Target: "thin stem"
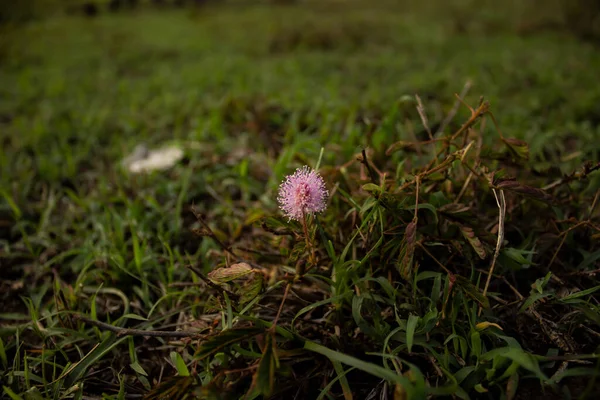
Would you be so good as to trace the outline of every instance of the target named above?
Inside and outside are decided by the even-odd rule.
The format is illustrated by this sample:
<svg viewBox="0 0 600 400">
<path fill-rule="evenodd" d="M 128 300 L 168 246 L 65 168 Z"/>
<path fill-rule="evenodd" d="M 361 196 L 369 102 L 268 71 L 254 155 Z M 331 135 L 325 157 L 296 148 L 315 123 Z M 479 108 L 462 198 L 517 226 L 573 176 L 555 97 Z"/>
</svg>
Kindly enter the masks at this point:
<svg viewBox="0 0 600 400">
<path fill-rule="evenodd" d="M 310 252 L 309 261 L 309 268 L 313 268 L 312 267 L 316 262 L 314 248 L 310 240 L 308 228 L 307 216 L 305 212 L 303 210 L 302 218 L 301 220 L 303 228 L 306 244 L 307 250 L 311 251 Z M 303 275 L 304 273 L 304 269 L 303 271 L 298 275 Z"/>
<path fill-rule="evenodd" d="M 422 122 L 430 140 L 433 140 L 433 136 L 431 130 L 429 126 L 428 120 L 425 112 L 425 108 L 422 102 L 420 97 L 416 94 L 415 96 L 417 103 L 417 110 Z"/>
<path fill-rule="evenodd" d="M 95 326 L 105 330 L 113 332 L 117 334 L 117 336 L 138 336 L 161 337 L 172 337 L 183 338 L 200 339 L 206 337 L 198 332 L 186 331 L 164 331 L 146 330 L 123 328 L 112 325 L 102 322 L 90 319 L 80 315 L 74 315 L 73 319 L 82 321 L 87 324 Z"/>
<path fill-rule="evenodd" d="M 467 80 L 460 94 L 458 95 L 452 108 L 434 135 L 436 136 L 443 132 L 455 116 L 459 108 L 461 103 L 460 99 L 464 98 L 467 94 L 473 83 L 469 80 Z"/>
<path fill-rule="evenodd" d="M 283 298 L 275 318 L 270 329 L 270 330 L 274 331 L 281 314 L 291 286 L 293 285 L 290 281 L 286 286 L 284 293 Z"/>
<path fill-rule="evenodd" d="M 504 192 L 501 190 L 492 189 L 499 209 L 499 219 L 498 226 L 499 224 L 497 242 L 490 269 L 484 288 L 483 292 L 483 296 L 486 296 L 487 292 L 494 270 L 496 262 L 504 240 L 504 225 L 506 209 L 506 203 L 505 199 Z M 479 315 L 481 312 L 481 307 L 479 310 Z"/>
<path fill-rule="evenodd" d="M 416 187 L 415 192 L 416 190 L 415 208 L 413 220 L 417 220 L 418 209 L 419 201 L 419 192 L 420 180 L 420 176 L 417 175 L 415 179 Z"/>
<path fill-rule="evenodd" d="M 371 180 L 374 184 L 379 184 L 377 177 L 371 166 L 368 161 L 366 151 L 363 147 L 362 152 L 362 159 L 358 159 L 366 168 L 368 173 Z"/>
<path fill-rule="evenodd" d="M 453 273 L 445 266 L 438 260 L 433 256 L 431 252 L 429 252 L 425 246 L 419 241 L 418 243 L 417 241 L 417 245 L 430 256 L 435 263 L 439 266 L 449 275 L 453 275 Z"/>
</svg>

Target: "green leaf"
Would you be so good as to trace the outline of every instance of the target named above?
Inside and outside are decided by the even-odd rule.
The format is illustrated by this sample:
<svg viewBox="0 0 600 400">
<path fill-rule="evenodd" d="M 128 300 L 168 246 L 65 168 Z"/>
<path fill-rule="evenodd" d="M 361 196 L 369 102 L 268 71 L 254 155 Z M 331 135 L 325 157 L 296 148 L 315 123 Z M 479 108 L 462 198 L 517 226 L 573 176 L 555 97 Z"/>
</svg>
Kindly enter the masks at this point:
<svg viewBox="0 0 600 400">
<path fill-rule="evenodd" d="M 21 210 L 19 208 L 8 192 L 3 189 L 0 189 L 0 195 L 3 197 L 10 207 L 14 216 L 15 220 L 19 220 L 21 218 L 22 214 Z"/>
<path fill-rule="evenodd" d="M 581 262 L 576 268 L 578 270 L 583 270 L 594 265 L 595 262 L 600 259 L 600 250 L 590 253 L 585 254 L 584 258 Z"/>
<path fill-rule="evenodd" d="M 352 390 L 351 389 L 348 380 L 346 376 L 347 372 L 355 368 L 349 368 L 349 370 L 345 372 L 342 365 L 339 361 L 331 360 L 337 375 L 336 380 L 339 380 L 345 400 L 353 400 Z M 326 393 L 324 390 L 322 393 Z"/>
<path fill-rule="evenodd" d="M 182 357 L 179 353 L 173 351 L 173 352 L 170 353 L 170 358 L 178 373 L 178 376 L 185 377 L 190 376 L 190 374 L 186 364 Z"/>
<path fill-rule="evenodd" d="M 12 400 L 23 400 L 22 397 L 13 392 L 9 387 L 5 386 L 3 386 L 4 393 L 8 395 Z"/>
<path fill-rule="evenodd" d="M 600 371 L 597 370 L 597 368 L 581 367 L 577 367 L 573 368 L 569 368 L 558 373 L 553 376 L 553 382 L 558 383 L 563 379 L 568 377 L 581 376 L 585 376 L 590 378 L 593 377 L 600 377 Z"/>
<path fill-rule="evenodd" d="M 437 210 L 432 204 L 426 203 L 419 203 L 417 209 L 418 210 L 424 209 L 430 211 L 434 217 L 434 220 L 437 225 L 438 221 L 438 217 Z M 414 204 L 407 207 L 406 206 L 406 210 L 412 210 L 416 209 Z"/>
<path fill-rule="evenodd" d="M 98 344 L 79 361 L 73 364 L 65 371 L 61 375 L 58 379 L 64 379 L 64 387 L 71 387 L 84 376 L 88 369 L 124 341 L 128 339 L 128 337 L 117 338 L 114 334 L 112 334 Z"/>
<path fill-rule="evenodd" d="M 482 347 L 481 346 L 481 340 L 480 333 L 474 330 L 471 334 L 471 342 L 472 354 L 478 359 L 480 358 L 481 354 Z"/>
<path fill-rule="evenodd" d="M 8 367 L 8 362 L 5 347 L 2 338 L 0 338 L 0 360 L 2 363 L 3 368 L 6 370 Z"/>
<path fill-rule="evenodd" d="M 547 293 L 532 293 L 527 299 L 519 309 L 519 313 L 523 312 L 536 302 L 541 299 L 544 298 L 551 296 L 551 294 Z"/>
<path fill-rule="evenodd" d="M 26 400 L 45 400 L 48 398 L 43 396 L 38 388 L 34 386 L 28 390 L 24 393 L 25 397 Z M 75 386 L 77 392 L 73 398 L 79 400 L 81 399 L 82 392 L 78 386 Z M 68 391 L 63 393 L 62 394 L 63 398 L 69 398 Z M 41 385 L 45 384 L 42 379 Z"/>
<path fill-rule="evenodd" d="M 478 288 L 465 278 L 459 275 L 455 275 L 456 280 L 455 283 L 465 294 L 478 302 L 481 306 L 485 308 L 489 308 L 489 301 Z"/>
<path fill-rule="evenodd" d="M 363 185 L 362 184 L 362 189 L 368 192 L 373 193 L 379 193 L 382 191 L 381 187 L 372 183 L 368 183 Z"/>
<path fill-rule="evenodd" d="M 566 296 L 565 296 L 559 300 L 562 301 L 567 301 L 583 297 L 593 293 L 599 290 L 600 290 L 600 285 L 588 289 L 573 293 Z"/>
<path fill-rule="evenodd" d="M 529 160 L 529 147 L 527 142 L 514 138 L 502 138 L 503 141 L 514 156 L 521 159 L 525 160 Z"/>
<path fill-rule="evenodd" d="M 484 387 L 483 387 L 481 383 L 479 383 L 475 385 L 474 388 L 478 393 L 486 393 L 489 391 Z"/>
<path fill-rule="evenodd" d="M 234 264 L 229 267 L 219 268 L 208 273 L 207 277 L 215 283 L 219 284 L 226 283 L 244 276 L 254 271 L 248 263 L 241 263 Z"/>
<path fill-rule="evenodd" d="M 526 369 L 535 374 L 540 380 L 545 381 L 548 379 L 542 372 L 537 361 L 531 354 L 527 353 L 521 349 L 513 347 L 503 347 L 494 349 L 482 355 L 480 359 L 483 361 L 490 360 L 497 356 L 502 356 L 518 363 L 521 367 Z"/>
<path fill-rule="evenodd" d="M 406 390 L 407 398 L 417 400 L 426 399 L 424 391 L 420 391 L 413 385 L 409 379 L 389 369 L 384 368 L 380 366 L 333 350 L 310 341 L 306 341 L 304 345 L 304 349 L 318 353 L 332 360 L 338 361 L 343 364 L 351 366 L 392 383 L 400 385 Z"/>
<path fill-rule="evenodd" d="M 543 294 L 545 286 L 546 286 L 550 279 L 552 274 L 551 272 L 548 272 L 545 277 L 537 279 L 532 286 L 532 288 L 540 294 Z"/>
<path fill-rule="evenodd" d="M 431 271 L 423 271 L 419 273 L 415 279 L 416 279 L 416 282 L 418 282 L 422 280 L 435 278 L 441 275 L 439 272 Z"/>
<path fill-rule="evenodd" d="M 574 308 L 582 312 L 589 320 L 589 322 L 593 322 L 600 327 L 600 311 L 598 307 L 590 304 L 584 304 L 578 303 L 580 304 L 573 304 L 573 308 Z"/>
<path fill-rule="evenodd" d="M 264 328 L 242 328 L 240 329 L 231 329 L 223 331 L 216 335 L 209 338 L 202 343 L 195 356 L 199 361 L 218 351 L 234 343 L 248 339 L 264 332 Z"/>
<path fill-rule="evenodd" d="M 289 230 L 290 226 L 287 222 L 286 224 L 287 219 L 283 220 L 278 218 L 271 217 L 267 217 L 261 220 L 261 221 L 265 228 L 269 230 L 274 231 L 284 229 Z"/>
<path fill-rule="evenodd" d="M 323 300 L 316 302 L 305 307 L 300 310 L 292 320 L 292 328 L 294 325 L 294 321 L 302 315 L 314 309 L 319 307 L 330 303 L 334 303 L 340 300 L 342 300 L 352 295 L 352 292 L 345 292 L 344 294 L 340 295 L 333 296 Z"/>
<path fill-rule="evenodd" d="M 144 376 L 148 376 L 147 372 L 146 372 L 140 364 L 137 361 L 131 364 L 130 363 L 130 367 L 137 373 Z"/>
<path fill-rule="evenodd" d="M 30 317 L 28 314 L 18 313 L 0 313 L 0 320 L 5 320 L 22 321 L 26 321 L 30 319 Z"/>
<path fill-rule="evenodd" d="M 253 276 L 249 281 L 242 286 L 240 296 L 238 303 L 242 305 L 247 303 L 251 301 L 259 295 L 263 287 L 263 277 L 262 273 L 256 272 Z"/>
<path fill-rule="evenodd" d="M 408 318 L 406 330 L 406 339 L 407 349 L 410 354 L 412 352 L 412 348 L 414 341 L 414 336 L 415 332 L 419 319 L 419 317 L 415 315 L 411 314 Z"/>
<path fill-rule="evenodd" d="M 279 365 L 276 350 L 276 342 L 271 334 L 266 334 L 264 351 L 254 378 L 255 380 L 255 387 L 258 392 L 267 397 L 271 394 L 274 388 L 275 378 L 275 372 Z"/>
<path fill-rule="evenodd" d="M 506 256 L 516 262 L 522 266 L 528 266 L 532 265 L 532 256 L 536 254 L 536 252 L 532 251 L 525 250 L 507 247 L 502 250 L 502 254 Z"/>
<path fill-rule="evenodd" d="M 355 322 L 361 330 L 363 332 L 367 335 L 377 339 L 381 337 L 380 333 L 365 320 L 361 312 L 365 297 L 361 296 L 355 296 L 352 300 L 352 315 Z"/>
<path fill-rule="evenodd" d="M 467 378 L 470 374 L 476 370 L 476 366 L 466 366 L 462 368 L 459 371 L 454 374 L 454 377 L 459 385 L 463 380 Z M 463 339 L 464 340 L 465 339 L 461 337 L 461 339 Z"/>
<path fill-rule="evenodd" d="M 144 317 L 135 314 L 129 313 L 120 317 L 120 319 L 131 319 L 143 321 L 148 321 L 148 319 Z"/>
</svg>

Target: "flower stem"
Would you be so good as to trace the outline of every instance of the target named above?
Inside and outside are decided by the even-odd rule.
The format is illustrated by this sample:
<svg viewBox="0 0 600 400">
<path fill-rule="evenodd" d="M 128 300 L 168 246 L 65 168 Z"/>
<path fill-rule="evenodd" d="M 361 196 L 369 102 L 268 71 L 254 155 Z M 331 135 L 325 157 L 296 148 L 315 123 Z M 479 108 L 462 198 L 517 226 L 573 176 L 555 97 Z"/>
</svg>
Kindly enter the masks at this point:
<svg viewBox="0 0 600 400">
<path fill-rule="evenodd" d="M 303 212 L 301 221 L 302 223 L 305 238 L 307 251 L 308 250 L 310 250 L 309 263 L 308 269 L 311 269 L 314 265 L 316 261 L 315 258 L 314 246 L 312 244 L 310 240 L 308 229 L 307 217 L 306 213 Z M 305 271 L 301 271 L 303 272 L 298 274 L 303 276 L 304 272 Z"/>
<path fill-rule="evenodd" d="M 293 283 L 289 282 L 286 286 L 280 306 L 276 315 L 272 323 L 272 325 L 270 329 L 274 332 L 275 332 L 276 326 L 281 314 L 290 289 Z"/>
</svg>

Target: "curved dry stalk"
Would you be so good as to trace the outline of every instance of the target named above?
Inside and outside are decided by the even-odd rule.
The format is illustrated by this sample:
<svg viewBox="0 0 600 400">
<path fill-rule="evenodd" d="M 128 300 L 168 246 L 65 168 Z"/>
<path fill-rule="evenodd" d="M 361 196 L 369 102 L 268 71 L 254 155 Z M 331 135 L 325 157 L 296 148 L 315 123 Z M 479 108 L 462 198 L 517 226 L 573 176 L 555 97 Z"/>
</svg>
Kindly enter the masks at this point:
<svg viewBox="0 0 600 400">
<path fill-rule="evenodd" d="M 502 190 L 492 189 L 499 209 L 499 223 L 497 242 L 496 247 L 486 282 L 484 288 L 483 292 L 483 296 L 486 296 L 487 292 L 494 270 L 495 266 L 504 238 L 504 225 L 506 210 L 506 203 L 504 194 Z M 481 312 L 481 307 L 478 311 Z"/>
<path fill-rule="evenodd" d="M 200 334 L 199 332 L 185 331 L 168 331 L 146 330 L 123 328 L 85 317 L 81 315 L 73 315 L 72 318 L 83 322 L 89 325 L 92 325 L 104 330 L 110 331 L 115 333 L 119 336 L 136 336 L 159 337 L 168 337 L 198 339 L 205 338 L 206 335 Z"/>
</svg>

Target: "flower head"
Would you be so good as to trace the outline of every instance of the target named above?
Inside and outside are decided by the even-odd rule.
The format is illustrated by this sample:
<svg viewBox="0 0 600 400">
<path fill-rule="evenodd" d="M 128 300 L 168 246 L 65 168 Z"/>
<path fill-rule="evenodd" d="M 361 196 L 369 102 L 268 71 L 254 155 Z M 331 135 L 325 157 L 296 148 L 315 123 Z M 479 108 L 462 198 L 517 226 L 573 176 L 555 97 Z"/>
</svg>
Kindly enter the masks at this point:
<svg viewBox="0 0 600 400">
<path fill-rule="evenodd" d="M 284 182 L 280 185 L 278 199 L 280 206 L 286 216 L 290 219 L 301 220 L 305 214 L 311 214 L 321 212 L 326 209 L 326 203 L 329 193 L 326 188 L 324 180 L 319 173 L 307 166 L 305 166 L 296 170 L 294 174 L 287 176 Z"/>
</svg>

